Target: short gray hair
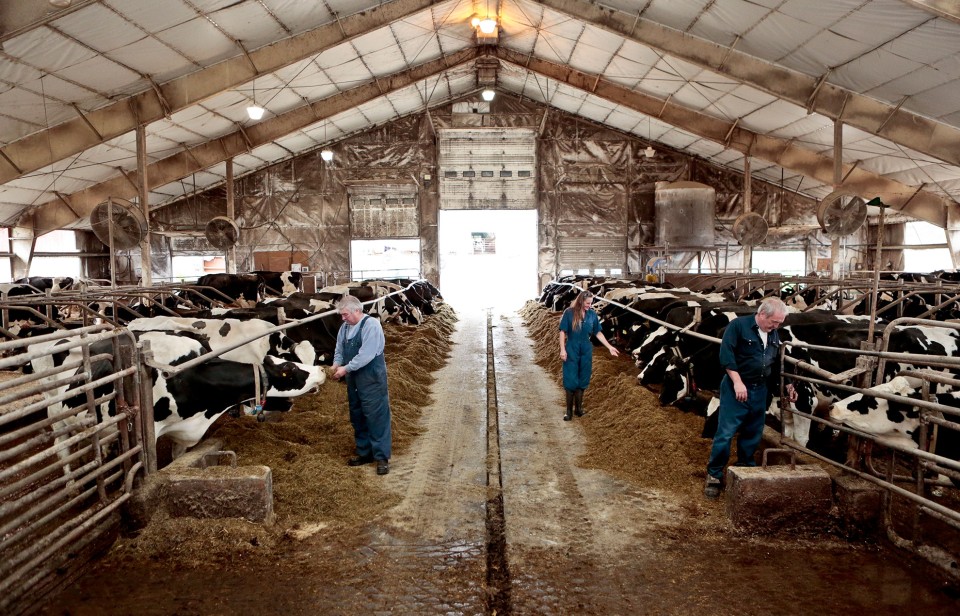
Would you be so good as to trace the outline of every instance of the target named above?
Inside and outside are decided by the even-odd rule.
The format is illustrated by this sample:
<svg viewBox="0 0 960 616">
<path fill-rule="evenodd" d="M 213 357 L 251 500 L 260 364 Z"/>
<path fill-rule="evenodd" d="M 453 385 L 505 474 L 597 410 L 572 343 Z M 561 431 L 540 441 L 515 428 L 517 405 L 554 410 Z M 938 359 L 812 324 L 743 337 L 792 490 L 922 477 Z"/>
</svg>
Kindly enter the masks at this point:
<svg viewBox="0 0 960 616">
<path fill-rule="evenodd" d="M 364 310 L 362 304 L 358 298 L 348 294 L 339 300 L 336 305 L 338 312 L 348 311 L 349 312 L 356 312 Z"/>
<path fill-rule="evenodd" d="M 767 317 L 771 317 L 780 314 L 785 315 L 787 312 L 787 307 L 781 299 L 775 297 L 771 297 L 763 300 L 760 304 L 757 310 L 757 314 L 762 314 Z"/>
</svg>

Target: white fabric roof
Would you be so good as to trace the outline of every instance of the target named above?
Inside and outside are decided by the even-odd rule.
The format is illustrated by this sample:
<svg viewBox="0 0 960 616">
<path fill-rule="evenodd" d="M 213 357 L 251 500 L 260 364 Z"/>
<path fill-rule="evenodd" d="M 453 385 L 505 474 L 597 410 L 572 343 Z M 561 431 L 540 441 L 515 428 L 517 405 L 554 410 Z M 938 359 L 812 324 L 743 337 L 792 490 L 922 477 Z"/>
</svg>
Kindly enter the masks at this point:
<svg viewBox="0 0 960 616">
<path fill-rule="evenodd" d="M 83 227 L 92 205 L 108 195 L 136 196 L 136 122 L 144 120 L 151 182 L 149 202 L 155 207 L 224 182 L 226 157 L 231 156 L 238 176 L 366 129 L 479 91 L 475 61 L 482 54 L 500 59 L 496 89 L 551 106 L 739 171 L 749 150 L 753 175 L 819 199 L 832 190 L 834 119 L 842 117 L 844 174 L 867 198 L 875 193 L 909 213 L 946 226 L 953 223 L 960 185 L 960 20 L 935 0 L 605 0 L 598 5 L 581 0 L 394 0 L 388 3 L 371 0 L 75 0 L 67 9 L 55 9 L 45 0 L 20 0 L 0 9 L 0 225 L 36 225 L 38 233 L 61 226 Z M 498 45 L 479 47 L 469 18 L 491 13 L 501 25 Z M 245 110 L 254 100 L 269 111 L 263 121 L 249 121 Z"/>
</svg>

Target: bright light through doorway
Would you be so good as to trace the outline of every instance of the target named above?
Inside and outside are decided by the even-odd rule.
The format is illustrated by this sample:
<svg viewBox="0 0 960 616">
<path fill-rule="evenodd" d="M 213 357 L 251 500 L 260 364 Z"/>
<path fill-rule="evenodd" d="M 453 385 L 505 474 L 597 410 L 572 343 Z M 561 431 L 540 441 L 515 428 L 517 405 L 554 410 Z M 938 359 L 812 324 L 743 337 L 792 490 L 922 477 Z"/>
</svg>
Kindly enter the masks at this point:
<svg viewBox="0 0 960 616">
<path fill-rule="evenodd" d="M 500 310 L 515 310 L 537 295 L 537 214 L 535 210 L 440 210 L 439 215 L 440 290 L 445 300 L 459 313 L 490 307 Z"/>
</svg>

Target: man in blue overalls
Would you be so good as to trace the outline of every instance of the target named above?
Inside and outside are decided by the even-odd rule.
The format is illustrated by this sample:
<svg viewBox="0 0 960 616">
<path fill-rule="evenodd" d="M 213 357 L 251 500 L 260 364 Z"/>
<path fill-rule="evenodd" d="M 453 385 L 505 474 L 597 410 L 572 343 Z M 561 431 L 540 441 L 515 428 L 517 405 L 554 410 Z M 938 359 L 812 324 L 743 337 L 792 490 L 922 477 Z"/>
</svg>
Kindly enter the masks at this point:
<svg viewBox="0 0 960 616">
<path fill-rule="evenodd" d="M 354 431 L 356 447 L 356 455 L 348 460 L 348 465 L 355 466 L 376 462 L 378 476 L 389 473 L 389 460 L 391 452 L 391 416 L 388 393 L 387 372 L 383 353 L 385 344 L 383 329 L 379 321 L 364 314 L 361 302 L 355 297 L 348 295 L 337 303 L 337 308 L 344 322 L 338 333 L 332 368 L 334 379 L 346 378 L 350 417 Z"/>
<path fill-rule="evenodd" d="M 742 316 L 732 321 L 725 330 L 720 348 L 719 363 L 726 373 L 721 382 L 718 424 L 709 459 L 704 494 L 709 498 L 717 498 L 720 493 L 724 468 L 729 459 L 732 439 L 739 429 L 737 465 L 755 466 L 754 455 L 761 441 L 767 407 L 772 396 L 768 396 L 768 388 L 777 386 L 776 381 L 779 377 L 779 355 L 780 341 L 777 329 L 784 321 L 787 309 L 781 299 L 769 298 L 761 303 L 755 315 Z M 795 402 L 797 398 L 793 385 L 788 383 L 785 387 L 788 401 Z"/>
</svg>

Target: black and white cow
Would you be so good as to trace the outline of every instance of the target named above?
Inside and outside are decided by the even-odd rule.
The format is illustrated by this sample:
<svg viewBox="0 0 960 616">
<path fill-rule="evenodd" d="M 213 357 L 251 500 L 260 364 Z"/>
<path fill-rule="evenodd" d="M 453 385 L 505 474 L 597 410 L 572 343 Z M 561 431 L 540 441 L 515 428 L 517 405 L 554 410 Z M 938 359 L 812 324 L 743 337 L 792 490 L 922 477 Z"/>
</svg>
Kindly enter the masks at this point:
<svg viewBox="0 0 960 616">
<path fill-rule="evenodd" d="M 317 365 L 332 365 L 337 333 L 342 322 L 340 316 L 334 312 L 329 312 L 334 309 L 329 303 L 310 300 L 310 307 L 317 309 L 324 303 L 326 308 L 316 314 L 331 313 L 317 317 L 315 313 L 291 305 L 301 305 L 300 300 L 288 302 L 289 297 L 250 308 L 230 309 L 215 309 L 199 314 L 204 319 L 215 319 L 219 320 L 234 319 L 245 321 L 261 320 L 272 325 L 278 325 L 294 321 L 300 322 L 282 332 L 297 346 L 296 356 L 304 361 L 309 357 L 299 345 L 308 344 L 313 350 L 313 362 Z M 279 315 L 282 308 L 284 315 L 282 323 Z"/>
<path fill-rule="evenodd" d="M 309 342 L 298 342 L 292 339 L 283 332 L 275 332 L 265 335 L 268 330 L 274 327 L 272 323 L 258 319 L 243 320 L 237 319 L 198 319 L 171 317 L 153 317 L 133 320 L 126 326 L 133 332 L 159 331 L 184 332 L 203 339 L 212 350 L 219 351 L 242 340 L 258 336 L 255 340 L 222 355 L 222 359 L 251 364 L 263 364 L 264 358 L 268 355 L 313 366 L 317 364 L 317 358 Z"/>
<path fill-rule="evenodd" d="M 830 407 L 829 416 L 833 421 L 878 437 L 877 442 L 881 444 L 894 444 L 911 449 L 919 447 L 920 410 L 910 401 L 922 399 L 918 380 L 899 376 L 868 390 L 903 397 L 901 402 L 858 393 L 836 402 Z M 960 432 L 944 426 L 938 426 L 934 453 L 955 461 L 960 460 Z M 960 391 L 948 391 L 941 393 L 933 393 L 931 401 L 960 410 Z M 946 418 L 956 423 L 960 421 L 960 417 L 954 415 Z M 953 483 L 960 488 L 960 480 L 952 479 Z"/>
<path fill-rule="evenodd" d="M 35 276 L 21 278 L 14 281 L 17 284 L 28 285 L 40 293 L 44 293 L 48 290 L 52 293 L 58 293 L 72 288 L 75 282 L 73 278 L 69 277 L 44 277 Z"/>
<path fill-rule="evenodd" d="M 225 412 L 240 405 L 268 403 L 276 399 L 289 399 L 317 390 L 325 381 L 324 369 L 266 355 L 261 365 L 214 358 L 183 372 L 168 376 L 150 367 L 156 437 L 167 436 L 174 442 L 174 458 L 199 442 L 211 424 Z M 176 366 L 209 353 L 212 349 L 201 337 L 185 332 L 161 331 L 144 331 L 136 334 L 140 344 L 148 340 L 155 363 Z M 77 347 L 66 353 L 52 353 L 33 360 L 34 371 L 64 364 L 69 359 L 80 358 L 81 348 Z M 82 406 L 86 400 L 86 394 L 79 394 L 48 406 L 48 414 L 54 416 Z M 101 359 L 92 363 L 90 381 L 98 380 L 114 372 L 113 360 Z M 90 348 L 91 355 L 110 354 L 114 350 L 113 341 L 93 343 Z M 114 413 L 112 402 L 97 409 L 98 421 Z M 94 389 L 94 397 L 99 398 L 110 392 L 112 383 Z M 62 386 L 49 394 L 67 393 L 79 385 Z M 85 411 L 71 416 L 69 420 L 83 419 Z M 50 345 L 51 351 L 63 341 Z M 80 374 L 83 367 L 75 369 L 74 374 Z M 122 345 L 129 339 L 120 338 Z"/>
<path fill-rule="evenodd" d="M 245 302 L 256 303 L 264 294 L 265 284 L 263 279 L 256 274 L 232 274 L 219 273 L 215 274 L 207 274 L 199 278 L 196 284 L 198 291 L 207 295 L 213 300 L 222 301 L 221 294 L 235 301 L 245 300 Z M 219 293 L 212 293 L 201 287 L 210 287 Z"/>
<path fill-rule="evenodd" d="M 287 271 L 279 272 L 256 270 L 251 273 L 260 277 L 264 283 L 264 293 L 268 295 L 285 297 L 290 295 L 299 291 L 302 283 L 303 276 L 301 272 Z"/>
<path fill-rule="evenodd" d="M 212 359 L 168 378 L 155 370 L 150 371 L 153 380 L 155 433 L 157 437 L 166 436 L 175 442 L 174 457 L 198 443 L 211 425 L 224 413 L 239 405 L 258 402 L 258 392 L 262 401 L 274 398 L 291 398 L 315 391 L 325 381 L 325 372 L 317 367 L 266 356 L 262 365 L 263 371 L 260 376 L 260 392 L 256 388 L 258 366 L 226 360 Z"/>
<path fill-rule="evenodd" d="M 335 302 L 339 300 L 342 296 L 341 294 L 331 293 L 309 293 L 296 292 L 286 297 L 280 298 L 267 298 L 259 305 L 274 308 L 281 308 L 289 312 L 299 310 L 310 314 L 314 314 L 328 311 L 334 309 Z"/>
</svg>

